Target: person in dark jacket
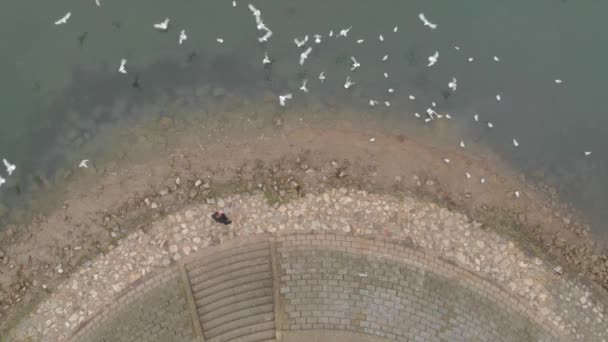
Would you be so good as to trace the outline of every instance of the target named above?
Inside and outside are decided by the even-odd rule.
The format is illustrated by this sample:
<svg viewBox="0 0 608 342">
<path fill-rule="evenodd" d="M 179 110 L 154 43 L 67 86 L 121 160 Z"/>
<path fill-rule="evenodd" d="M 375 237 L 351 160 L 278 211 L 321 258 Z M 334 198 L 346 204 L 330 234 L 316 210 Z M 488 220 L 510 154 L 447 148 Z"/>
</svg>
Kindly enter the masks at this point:
<svg viewBox="0 0 608 342">
<path fill-rule="evenodd" d="M 231 224 L 232 221 L 221 211 L 217 211 L 212 214 L 212 217 L 216 222 L 221 223 L 225 225 L 227 225 Z"/>
</svg>

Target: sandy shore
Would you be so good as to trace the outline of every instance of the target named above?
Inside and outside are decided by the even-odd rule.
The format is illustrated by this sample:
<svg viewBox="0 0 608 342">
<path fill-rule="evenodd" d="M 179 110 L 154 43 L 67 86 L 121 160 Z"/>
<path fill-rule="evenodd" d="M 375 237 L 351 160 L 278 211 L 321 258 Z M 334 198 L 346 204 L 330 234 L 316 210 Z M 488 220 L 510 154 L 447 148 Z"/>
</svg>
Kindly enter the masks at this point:
<svg viewBox="0 0 608 342">
<path fill-rule="evenodd" d="M 302 205 L 310 205 L 324 194 L 336 195 L 336 189 L 344 188 L 351 197 L 354 191 L 363 191 L 381 202 L 395 201 L 386 212 L 380 211 L 367 218 L 366 226 L 354 227 L 359 217 L 352 212 L 329 211 L 324 214 L 336 221 L 336 229 L 348 229 L 357 234 L 392 234 L 415 240 L 414 228 L 425 234 L 430 232 L 418 227 L 434 227 L 430 222 L 416 221 L 405 230 L 403 223 L 409 209 L 402 203 L 404 197 L 438 211 L 439 215 L 457 215 L 462 222 L 455 224 L 454 230 L 467 222 L 476 233 L 491 234 L 505 246 L 511 242 L 528 266 L 537 258 L 542 262 L 544 278 L 582 276 L 593 281 L 587 286 L 577 282 L 577 288 L 591 294 L 608 286 L 608 261 L 593 244 L 586 226 L 550 192 L 527 182 L 496 158 L 479 147 L 472 146 L 466 150 L 441 146 L 424 137 L 407 134 L 393 135 L 372 124 L 361 126 L 345 121 L 331 124 L 304 120 L 296 113 L 270 112 L 271 125 L 264 124 L 264 119 L 253 114 L 234 111 L 233 121 L 184 122 L 167 118 L 131 130 L 139 139 L 110 157 L 92 160 L 90 169 L 78 169 L 67 184 L 54 192 L 52 197 L 62 203 L 27 225 L 7 227 L 0 238 L 3 254 L 0 270 L 2 329 L 14 327 L 22 320 L 19 331 L 36 333 L 27 322 L 43 322 L 60 337 L 101 306 L 102 302 L 88 304 L 86 310 L 78 309 L 75 303 L 50 316 L 48 303 L 67 295 L 73 277 L 87 277 L 104 256 L 110 256 L 124 243 L 124 236 L 139 242 L 142 233 L 158 243 L 153 234 L 177 234 L 181 232 L 161 231 L 175 226 L 165 223 L 176 219 L 176 212 L 195 207 L 202 223 L 207 218 L 206 211 L 218 206 L 221 198 L 225 203 L 238 201 L 243 208 L 258 207 L 267 215 L 233 208 L 236 222 L 232 235 L 256 233 L 261 224 L 278 216 L 276 229 L 288 228 L 294 222 L 281 220 Z M 139 265 L 148 273 L 167 265 L 185 246 L 166 242 L 150 253 L 161 253 L 152 265 Z M 454 248 L 448 257 L 483 271 L 482 260 L 473 255 L 459 254 Z M 190 250 L 219 242 L 209 225 L 211 232 L 201 230 L 198 241 L 189 245 Z M 302 229 L 320 229 L 311 226 L 314 222 L 331 227 L 322 218 L 309 220 L 306 215 L 300 217 Z M 539 297 L 539 292 L 524 291 L 542 282 L 528 285 L 514 282 L 514 292 Z M 422 246 L 434 248 L 440 241 L 427 236 L 415 241 Z M 393 224 L 396 228 L 387 228 L 393 212 L 402 213 Z M 559 304 L 553 303 L 549 310 L 561 319 Z M 98 291 L 111 291 L 109 279 Z M 76 291 L 83 291 L 84 283 L 77 280 Z M 129 284 L 128 277 L 115 283 Z M 332 202 L 340 203 L 340 197 L 333 197 Z"/>
</svg>

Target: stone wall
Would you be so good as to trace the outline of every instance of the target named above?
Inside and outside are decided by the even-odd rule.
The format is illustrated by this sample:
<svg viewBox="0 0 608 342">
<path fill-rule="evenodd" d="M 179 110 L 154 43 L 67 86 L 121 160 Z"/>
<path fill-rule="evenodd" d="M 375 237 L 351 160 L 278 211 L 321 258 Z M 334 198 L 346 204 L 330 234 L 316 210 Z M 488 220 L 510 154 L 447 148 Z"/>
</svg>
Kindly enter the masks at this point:
<svg viewBox="0 0 608 342">
<path fill-rule="evenodd" d="M 149 280 L 120 297 L 109 307 L 90 322 L 74 336 L 73 341 L 93 342 L 150 341 L 166 342 L 175 341 L 193 341 L 192 323 L 183 289 L 182 282 L 178 272 L 172 269 L 161 274 Z"/>
<path fill-rule="evenodd" d="M 316 234 L 287 237 L 280 242 L 277 250 L 281 265 L 282 294 L 284 298 L 284 308 L 286 315 L 283 328 L 287 330 L 331 329 L 364 333 L 399 341 L 430 341 L 434 340 L 459 341 L 481 340 L 530 341 L 556 340 L 526 314 L 527 307 L 520 306 L 505 294 L 487 284 L 472 274 L 461 274 L 471 279 L 464 282 L 451 265 L 426 258 L 424 254 L 379 241 L 368 241 L 345 236 Z M 409 258 L 409 262 L 392 260 L 400 254 Z"/>
</svg>

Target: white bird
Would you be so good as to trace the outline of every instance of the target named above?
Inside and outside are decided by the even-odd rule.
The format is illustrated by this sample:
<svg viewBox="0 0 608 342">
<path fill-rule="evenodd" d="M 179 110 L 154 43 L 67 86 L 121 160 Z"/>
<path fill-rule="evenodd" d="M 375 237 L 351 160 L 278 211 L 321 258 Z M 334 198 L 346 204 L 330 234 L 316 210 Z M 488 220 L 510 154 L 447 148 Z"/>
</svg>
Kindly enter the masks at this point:
<svg viewBox="0 0 608 342">
<path fill-rule="evenodd" d="M 497 62 L 501 61 L 500 60 L 497 56 L 493 56 L 493 60 Z"/>
<path fill-rule="evenodd" d="M 344 88 L 347 89 L 349 88 L 357 82 L 352 82 L 350 78 L 350 76 L 347 76 L 346 80 L 344 84 Z"/>
<path fill-rule="evenodd" d="M 434 101 L 432 102 L 431 103 L 432 107 L 436 107 L 436 103 Z"/>
<path fill-rule="evenodd" d="M 389 88 L 388 91 L 390 93 L 394 93 L 394 89 L 393 88 Z"/>
<path fill-rule="evenodd" d="M 369 100 L 369 106 L 371 107 L 373 107 L 380 102 L 377 101 L 375 100 Z"/>
<path fill-rule="evenodd" d="M 424 26 L 428 26 L 431 29 L 436 29 L 437 27 L 437 25 L 432 23 L 428 20 L 424 14 L 425 13 L 420 13 L 419 16 L 420 20 L 423 22 Z"/>
<path fill-rule="evenodd" d="M 101 5 L 99 0 L 95 0 L 95 3 L 99 8 Z"/>
<path fill-rule="evenodd" d="M 237 5 L 236 1 L 233 1 L 232 3 L 233 7 L 236 7 Z"/>
<path fill-rule="evenodd" d="M 219 43 L 224 43 L 224 42 L 223 38 L 216 38 L 216 41 Z"/>
<path fill-rule="evenodd" d="M 370 137 L 369 142 L 375 142 L 375 138 L 371 138 Z"/>
<path fill-rule="evenodd" d="M 270 58 L 268 56 L 266 51 L 262 62 L 264 64 L 262 65 L 270 64 L 271 62 Z"/>
<path fill-rule="evenodd" d="M 66 24 L 68 20 L 71 16 L 71 12 L 67 12 L 63 17 L 54 22 L 55 26 L 56 25 Z"/>
<path fill-rule="evenodd" d="M 183 42 L 184 41 L 188 38 L 186 34 L 184 29 L 182 29 L 179 36 L 179 44 L 181 45 Z"/>
<path fill-rule="evenodd" d="M 555 83 L 558 84 L 560 84 L 564 82 L 560 79 L 555 79 Z"/>
<path fill-rule="evenodd" d="M 448 83 L 448 87 L 453 91 L 456 91 L 457 86 L 457 82 L 456 78 L 452 78 L 452 81 Z"/>
<path fill-rule="evenodd" d="M 490 122 L 488 122 L 487 125 L 489 128 L 493 128 L 494 127 L 492 123 Z"/>
<path fill-rule="evenodd" d="M 330 30 L 329 35 L 328 33 L 329 37 L 333 37 L 334 33 L 333 30 Z"/>
<path fill-rule="evenodd" d="M 362 44 L 365 40 L 363 39 L 359 39 L 355 42 L 358 44 Z"/>
<path fill-rule="evenodd" d="M 312 47 L 308 47 L 305 51 L 300 54 L 300 58 L 299 63 L 301 65 L 303 65 L 306 60 L 311 52 L 312 51 Z"/>
<path fill-rule="evenodd" d="M 414 112 L 414 116 L 417 118 L 420 118 L 422 116 L 420 114 L 416 112 L 415 114 Z"/>
<path fill-rule="evenodd" d="M 359 67 L 360 67 L 360 63 L 352 56 L 349 58 L 352 60 L 351 71 L 353 71 Z"/>
<path fill-rule="evenodd" d="M 439 55 L 438 51 L 434 51 L 436 52 L 432 55 L 428 57 L 429 62 L 427 66 L 428 67 L 433 66 L 437 62 Z"/>
<path fill-rule="evenodd" d="M 390 77 L 389 76 L 387 72 L 384 72 L 384 77 L 386 78 Z"/>
<path fill-rule="evenodd" d="M 80 162 L 78 167 L 81 168 L 88 168 L 88 164 L 86 164 L 90 161 L 87 159 L 85 159 Z"/>
<path fill-rule="evenodd" d="M 380 34 L 379 37 L 379 39 L 382 43 L 384 40 L 384 39 L 383 35 Z"/>
<path fill-rule="evenodd" d="M 319 75 L 318 79 L 319 77 L 319 80 L 323 83 L 326 78 L 325 76 L 325 72 L 321 72 Z"/>
<path fill-rule="evenodd" d="M 340 30 L 338 36 L 338 37 L 343 36 L 343 37 L 347 37 L 348 34 L 352 27 L 351 25 L 350 27 L 349 27 L 345 29 Z"/>
<path fill-rule="evenodd" d="M 308 93 L 307 84 L 308 80 L 307 79 L 303 79 L 302 82 L 302 84 L 300 88 L 299 89 L 306 93 Z"/>
<path fill-rule="evenodd" d="M 319 44 L 320 42 L 321 44 L 321 40 L 322 36 L 318 34 L 316 34 L 314 35 L 315 41 L 315 43 Z"/>
<path fill-rule="evenodd" d="M 398 31 L 398 27 L 396 25 L 393 29 L 393 32 L 397 33 L 396 32 Z"/>
<path fill-rule="evenodd" d="M 251 4 L 248 4 L 248 7 L 256 18 L 256 20 L 261 17 L 261 11 L 260 11 Z"/>
<path fill-rule="evenodd" d="M 591 151 L 588 151 L 584 152 L 585 156 L 589 156 L 593 153 Z"/>
<path fill-rule="evenodd" d="M 443 161 L 447 164 L 451 163 L 450 162 L 450 159 L 446 158 L 444 158 Z"/>
<path fill-rule="evenodd" d="M 438 116 L 437 112 L 435 111 L 431 108 L 427 108 L 426 113 L 427 111 L 427 115 L 428 115 L 430 120 L 434 120 L 434 119 L 433 115 Z"/>
<path fill-rule="evenodd" d="M 170 19 L 169 18 L 165 18 L 162 22 L 154 24 L 153 26 L 154 28 L 159 30 L 166 31 L 168 30 L 168 25 L 170 21 Z"/>
<path fill-rule="evenodd" d="M 468 62 L 473 62 L 474 60 L 474 58 L 473 57 L 469 57 L 468 60 Z"/>
<path fill-rule="evenodd" d="M 127 60 L 125 59 L 121 59 L 120 65 L 118 71 L 123 74 L 126 74 L 127 72 L 125 67 L 127 62 Z"/>
<path fill-rule="evenodd" d="M 474 117 L 475 122 L 478 122 L 479 120 L 479 115 L 477 114 L 475 114 Z"/>
<path fill-rule="evenodd" d="M 269 38 L 273 35 L 273 32 L 270 30 L 266 28 L 266 32 L 263 36 L 258 38 L 258 40 L 260 43 L 267 42 Z"/>
<path fill-rule="evenodd" d="M 292 99 L 293 96 L 292 93 L 287 93 L 287 94 L 279 96 L 279 102 L 281 106 L 285 106 L 288 99 Z"/>
<path fill-rule="evenodd" d="M 417 98 L 413 95 L 409 95 L 409 99 L 411 100 L 415 100 Z"/>
<path fill-rule="evenodd" d="M 389 101 L 384 101 L 384 103 L 386 107 L 390 107 L 391 105 Z"/>
<path fill-rule="evenodd" d="M 516 197 L 516 198 L 520 198 L 520 192 L 519 191 L 515 191 L 514 193 Z"/>
<path fill-rule="evenodd" d="M 446 119 L 452 120 L 450 119 L 452 119 L 451 115 L 446 113 L 445 115 Z"/>
<path fill-rule="evenodd" d="M 307 35 L 302 39 L 294 38 L 294 42 L 298 48 L 302 47 L 304 45 L 308 42 L 309 36 Z"/>
<path fill-rule="evenodd" d="M 465 172 L 465 174 L 468 180 L 469 178 L 470 180 L 471 176 L 469 172 Z"/>
<path fill-rule="evenodd" d="M 460 47 L 458 46 L 454 46 L 455 51 L 456 50 L 460 50 Z"/>
<path fill-rule="evenodd" d="M 5 185 L 6 181 L 1 175 L 0 177 L 0 188 L 4 183 Z"/>
<path fill-rule="evenodd" d="M 12 174 L 16 169 L 16 165 L 12 164 L 5 159 L 2 159 L 3 162 L 5 166 L 7 172 L 10 177 Z"/>
<path fill-rule="evenodd" d="M 517 140 L 515 139 L 512 140 L 514 146 L 517 147 L 519 146 L 519 144 Z"/>
<path fill-rule="evenodd" d="M 382 59 L 382 61 L 386 61 L 387 60 L 389 55 L 384 55 Z"/>
<path fill-rule="evenodd" d="M 483 185 L 485 182 L 485 178 L 481 177 L 480 181 Z"/>
<path fill-rule="evenodd" d="M 461 148 L 465 148 L 465 144 L 464 141 L 461 140 L 460 142 L 460 146 Z"/>
<path fill-rule="evenodd" d="M 501 100 L 501 95 L 499 94 L 496 95 L 496 100 L 500 102 Z"/>
</svg>

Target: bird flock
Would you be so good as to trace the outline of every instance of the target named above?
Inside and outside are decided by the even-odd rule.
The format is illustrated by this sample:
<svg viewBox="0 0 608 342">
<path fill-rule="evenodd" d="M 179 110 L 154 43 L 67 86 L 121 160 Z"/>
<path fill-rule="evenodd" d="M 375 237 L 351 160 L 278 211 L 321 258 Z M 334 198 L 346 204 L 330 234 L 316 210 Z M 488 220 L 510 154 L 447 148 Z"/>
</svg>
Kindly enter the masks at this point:
<svg viewBox="0 0 608 342">
<path fill-rule="evenodd" d="M 311 40 L 308 34 L 293 38 L 293 42 L 300 51 L 299 65 L 303 66 L 310 57 L 313 50 L 313 44 L 322 44 L 324 37 L 320 33 L 314 33 Z M 259 43 L 264 44 L 268 42 L 273 35 L 273 31 L 267 26 L 262 17 L 262 12 L 252 4 L 248 4 L 248 8 L 255 19 L 255 25 L 260 34 L 257 38 Z M 432 102 L 430 107 L 425 110 L 426 117 L 417 112 L 413 115 L 427 123 L 437 119 L 452 119 L 451 115 L 447 113 L 438 113 L 436 109 L 436 103 Z M 330 38 L 348 38 L 353 26 L 350 26 L 336 30 L 330 30 L 327 35 Z M 171 19 L 167 17 L 161 21 L 152 25 L 154 29 L 163 32 L 169 32 Z M 423 13 L 419 13 L 418 17 L 424 26 L 433 31 L 438 29 L 438 24 L 434 23 Z M 287 92 L 278 96 L 279 106 L 288 106 L 288 100 L 292 100 L 294 96 L 292 92 Z M 435 51 L 428 58 L 427 68 L 434 67 L 439 61 L 440 51 Z M 350 56 L 350 72 L 354 72 L 362 66 L 355 56 Z M 368 103 L 371 108 L 383 103 L 387 108 L 392 104 L 387 100 L 369 99 Z M 344 89 L 349 89 L 358 84 L 348 74 L 343 84 Z M 54 22 L 55 25 L 65 25 L 72 16 L 71 11 Z M 265 50 L 262 60 L 262 66 L 269 67 L 274 61 Z M 447 85 L 451 92 L 455 92 L 459 85 L 456 78 L 452 76 Z M 118 71 L 122 74 L 127 74 L 127 59 L 121 57 Z M 308 78 L 303 78 L 300 84 L 299 90 L 304 93 L 309 93 Z M 180 30 L 177 44 L 182 45 L 188 38 L 185 29 Z M 9 175 L 15 170 L 15 166 L 3 159 Z M 323 70 L 317 77 L 322 84 L 326 79 L 326 74 Z M 512 143 L 515 148 L 521 146 L 516 138 L 512 138 Z M 473 119 L 477 124 L 480 119 L 478 113 L 474 113 Z M 501 94 L 495 94 L 495 101 L 502 102 Z M 388 53 L 381 58 L 382 63 L 390 59 Z M 79 167 L 87 168 L 87 160 L 83 160 Z M 466 148 L 466 143 L 462 139 L 459 144 L 460 148 Z M 355 39 L 356 44 L 363 44 L 366 39 Z M 385 41 L 384 35 L 379 34 L 377 39 L 381 42 Z M 416 100 L 415 94 L 409 94 L 408 99 L 412 101 Z M 497 56 L 493 56 L 492 60 L 499 63 L 501 59 Z M 488 128 L 494 128 L 493 122 L 486 122 Z M 475 62 L 475 57 L 467 57 L 468 62 Z M 554 84 L 562 84 L 563 80 L 555 79 Z M 466 171 L 465 175 L 468 180 L 472 177 L 470 173 Z M 223 38 L 216 38 L 217 43 L 224 43 Z M 443 163 L 450 164 L 450 159 L 444 158 Z M 518 199 L 521 193 L 515 190 L 514 194 Z M 398 33 L 398 26 L 393 27 L 393 33 Z M 389 73 L 383 72 L 384 78 L 389 79 Z M 584 156 L 590 156 L 592 151 L 585 151 Z M 390 87 L 387 93 L 394 93 L 395 89 Z M 480 176 L 480 182 L 485 184 L 485 178 Z M 232 6 L 236 8 L 237 2 L 232 0 Z M 95 0 L 96 6 L 101 6 L 99 0 Z M 460 46 L 454 46 L 454 50 L 461 50 Z M 0 177 L 0 186 L 4 183 L 4 179 Z M 370 138 L 369 142 L 374 142 L 376 138 Z"/>
</svg>

